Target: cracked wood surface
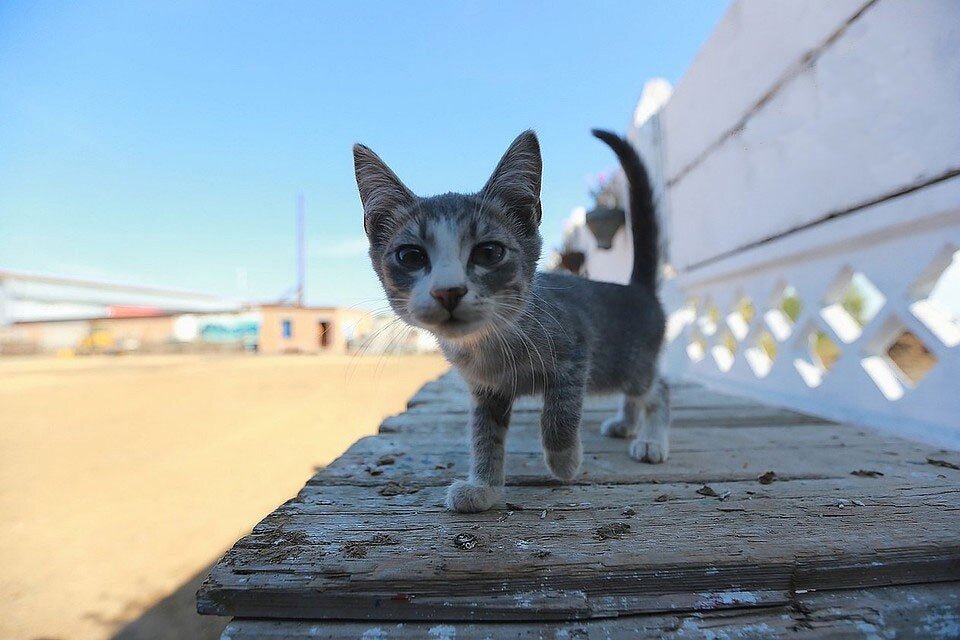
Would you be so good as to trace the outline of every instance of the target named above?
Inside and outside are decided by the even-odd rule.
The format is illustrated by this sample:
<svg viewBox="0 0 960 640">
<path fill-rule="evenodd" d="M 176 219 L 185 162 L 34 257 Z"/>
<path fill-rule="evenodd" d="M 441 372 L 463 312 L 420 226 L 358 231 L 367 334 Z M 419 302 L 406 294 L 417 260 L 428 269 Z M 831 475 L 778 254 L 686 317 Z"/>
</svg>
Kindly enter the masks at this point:
<svg viewBox="0 0 960 640">
<path fill-rule="evenodd" d="M 528 631 L 496 633 L 495 637 L 520 637 L 544 622 L 621 617 L 583 626 L 589 638 L 623 622 L 621 638 L 634 628 L 665 630 L 664 624 L 748 625 L 762 618 L 775 626 L 804 592 L 845 594 L 851 608 L 837 619 L 855 620 L 858 592 L 882 602 L 877 587 L 898 586 L 940 603 L 960 618 L 956 598 L 942 598 L 943 588 L 921 586 L 960 578 L 960 473 L 957 455 L 849 426 L 835 424 L 682 383 L 672 385 L 675 414 L 671 459 L 659 466 L 629 460 L 625 442 L 599 436 L 599 422 L 616 408 L 615 397 L 591 397 L 584 413 L 584 471 L 574 484 L 562 485 L 551 479 L 539 453 L 536 401 L 520 402 L 509 434 L 506 501 L 485 514 L 453 514 L 441 508 L 446 484 L 467 472 L 468 460 L 463 429 L 469 400 L 460 380 L 449 374 L 429 384 L 411 399 L 408 412 L 385 421 L 380 435 L 362 439 L 240 540 L 216 566 L 197 596 L 201 613 L 287 620 L 283 622 L 236 621 L 225 638 L 279 637 L 301 618 L 307 630 L 322 620 L 404 621 L 427 624 L 383 637 L 415 637 L 439 623 L 503 621 Z M 320 626 L 328 638 L 356 637 L 369 627 L 338 622 Z M 458 625 L 458 637 L 481 637 L 482 624 Z M 758 478 L 771 470 L 777 479 L 765 485 Z M 897 620 L 916 620 L 904 612 Z"/>
<path fill-rule="evenodd" d="M 322 623 L 291 620 L 234 620 L 225 630 L 224 637 L 233 640 L 349 640 L 362 639 L 419 640 L 425 638 L 468 640 L 489 640 L 493 638 L 637 640 L 652 639 L 674 640 L 707 639 L 753 639 L 781 637 L 832 640 L 895 638 L 948 639 L 960 636 L 960 582 L 927 585 L 799 594 L 786 606 L 707 610 L 689 613 L 666 613 L 572 622 L 515 623 L 402 622 L 398 623 L 344 622 Z"/>
</svg>

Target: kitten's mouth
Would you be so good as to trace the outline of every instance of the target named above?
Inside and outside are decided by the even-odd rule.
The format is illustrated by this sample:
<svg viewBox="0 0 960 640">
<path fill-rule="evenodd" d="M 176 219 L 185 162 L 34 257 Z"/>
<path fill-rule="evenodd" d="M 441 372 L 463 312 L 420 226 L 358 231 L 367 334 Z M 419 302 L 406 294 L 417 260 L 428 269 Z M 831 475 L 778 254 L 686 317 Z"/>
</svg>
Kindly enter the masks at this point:
<svg viewBox="0 0 960 640">
<path fill-rule="evenodd" d="M 432 328 L 435 332 L 446 338 L 462 338 L 474 333 L 480 324 L 474 320 L 468 320 L 451 315 L 446 319 L 434 324 Z"/>
</svg>

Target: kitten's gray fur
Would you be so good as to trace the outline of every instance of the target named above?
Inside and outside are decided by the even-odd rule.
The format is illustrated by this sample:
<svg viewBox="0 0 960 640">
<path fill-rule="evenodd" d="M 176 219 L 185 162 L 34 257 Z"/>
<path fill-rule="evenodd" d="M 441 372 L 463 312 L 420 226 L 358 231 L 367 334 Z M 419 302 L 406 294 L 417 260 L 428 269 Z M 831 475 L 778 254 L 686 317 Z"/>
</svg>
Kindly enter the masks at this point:
<svg viewBox="0 0 960 640">
<path fill-rule="evenodd" d="M 431 331 L 472 390 L 471 434 L 472 458 L 469 478 L 449 487 L 446 506 L 461 513 L 488 510 L 502 495 L 504 483 L 504 444 L 514 399 L 520 394 L 543 393 L 541 436 L 547 466 L 555 477 L 568 482 L 578 474 L 583 457 L 579 431 L 585 391 L 623 391 L 622 411 L 602 424 L 603 435 L 624 438 L 637 433 L 628 450 L 635 460 L 657 463 L 667 460 L 670 419 L 668 389 L 658 378 L 657 363 L 664 335 L 664 314 L 657 294 L 658 228 L 648 177 L 637 154 L 625 140 L 609 132 L 593 131 L 617 153 L 630 185 L 630 206 L 635 258 L 630 283 L 626 286 L 592 281 L 568 275 L 534 272 L 542 248 L 538 228 L 540 218 L 541 154 L 534 132 L 526 131 L 514 140 L 480 193 L 418 197 L 411 192 L 374 152 L 361 144 L 354 147 L 356 177 L 364 210 L 364 227 L 370 242 L 369 256 L 393 308 L 404 321 Z M 493 242 L 505 248 L 501 262 L 490 265 L 477 245 Z"/>
</svg>

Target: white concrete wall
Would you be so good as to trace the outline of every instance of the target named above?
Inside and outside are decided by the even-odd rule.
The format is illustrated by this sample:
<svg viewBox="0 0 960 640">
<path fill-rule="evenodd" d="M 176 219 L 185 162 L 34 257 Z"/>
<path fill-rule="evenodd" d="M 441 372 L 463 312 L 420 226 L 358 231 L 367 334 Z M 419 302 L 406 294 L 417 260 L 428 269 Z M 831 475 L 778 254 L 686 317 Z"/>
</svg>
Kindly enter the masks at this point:
<svg viewBox="0 0 960 640">
<path fill-rule="evenodd" d="M 664 286 L 672 316 L 665 362 L 668 372 L 831 418 L 878 427 L 937 444 L 960 447 L 960 398 L 955 390 L 960 370 L 960 318 L 943 316 L 939 330 L 914 311 L 925 298 L 916 285 L 960 245 L 960 2 L 953 0 L 898 0 L 809 2 L 740 0 L 732 6 L 661 113 L 671 259 L 679 275 Z M 851 335 L 831 321 L 828 311 L 835 283 L 853 270 L 862 274 L 886 297 L 877 316 Z M 757 368 L 758 338 L 771 330 L 764 314 L 775 307 L 777 293 L 787 284 L 796 288 L 804 305 L 799 321 L 777 340 L 775 359 Z M 887 350 L 906 331 L 922 343 L 934 364 L 920 381 L 908 378 L 890 358 Z M 809 337 L 821 331 L 839 347 L 840 358 L 828 368 L 811 356 Z M 734 312 L 743 297 L 751 298 L 758 313 L 738 337 Z M 721 321 L 708 331 L 708 302 L 719 310 Z"/>
<path fill-rule="evenodd" d="M 937 177 L 960 167 L 960 3 L 955 0 L 879 0 L 873 4 L 848 0 L 770 2 L 766 0 L 741 0 L 733 5 L 679 85 L 663 113 L 671 219 L 674 232 L 673 263 L 681 271 L 730 252 Z"/>
<path fill-rule="evenodd" d="M 954 282 L 953 291 L 960 291 L 960 3 L 957 0 L 736 0 L 677 87 L 665 108 L 628 133 L 650 164 L 669 243 L 663 298 L 670 316 L 663 366 L 668 375 L 688 377 L 758 399 L 849 422 L 884 428 L 912 438 L 960 449 L 960 300 L 946 300 L 935 314 L 926 313 L 937 302 L 928 296 L 935 280 Z M 850 333 L 831 316 L 832 297 L 853 271 L 862 274 L 884 297 L 877 314 L 863 328 Z M 804 307 L 796 323 L 775 336 L 769 316 L 787 285 L 796 289 Z M 632 256 L 610 255 L 614 260 L 599 260 L 589 252 L 587 270 L 596 279 L 610 279 L 628 270 Z M 919 379 L 901 369 L 890 354 L 892 345 L 914 344 L 913 354 L 929 367 Z M 828 366 L 810 350 L 810 337 L 822 332 L 838 347 L 839 358 Z M 757 311 L 749 323 L 735 313 L 742 299 L 749 298 Z M 777 347 L 773 358 L 765 358 L 760 339 Z M 927 355 L 916 356 L 919 341 Z"/>
</svg>

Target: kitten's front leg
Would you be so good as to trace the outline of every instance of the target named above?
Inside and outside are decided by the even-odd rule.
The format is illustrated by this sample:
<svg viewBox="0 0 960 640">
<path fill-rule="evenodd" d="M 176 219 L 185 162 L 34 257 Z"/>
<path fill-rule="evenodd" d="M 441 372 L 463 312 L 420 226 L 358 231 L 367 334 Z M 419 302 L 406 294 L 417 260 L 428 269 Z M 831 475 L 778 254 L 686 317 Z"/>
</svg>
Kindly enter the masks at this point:
<svg viewBox="0 0 960 640">
<path fill-rule="evenodd" d="M 513 398 L 491 390 L 475 389 L 473 393 L 473 407 L 470 420 L 471 440 L 471 468 L 468 480 L 454 482 L 447 492 L 446 505 L 449 509 L 464 513 L 482 512 L 488 509 L 501 497 L 505 480 L 504 473 L 504 445 L 511 414 Z"/>
<path fill-rule="evenodd" d="M 585 381 L 574 372 L 567 376 L 553 381 L 545 388 L 543 409 L 541 419 L 541 432 L 546 464 L 554 476 L 563 481 L 569 481 L 578 474 L 582 461 L 582 446 L 580 436 L 580 426 L 585 388 Z"/>
</svg>

